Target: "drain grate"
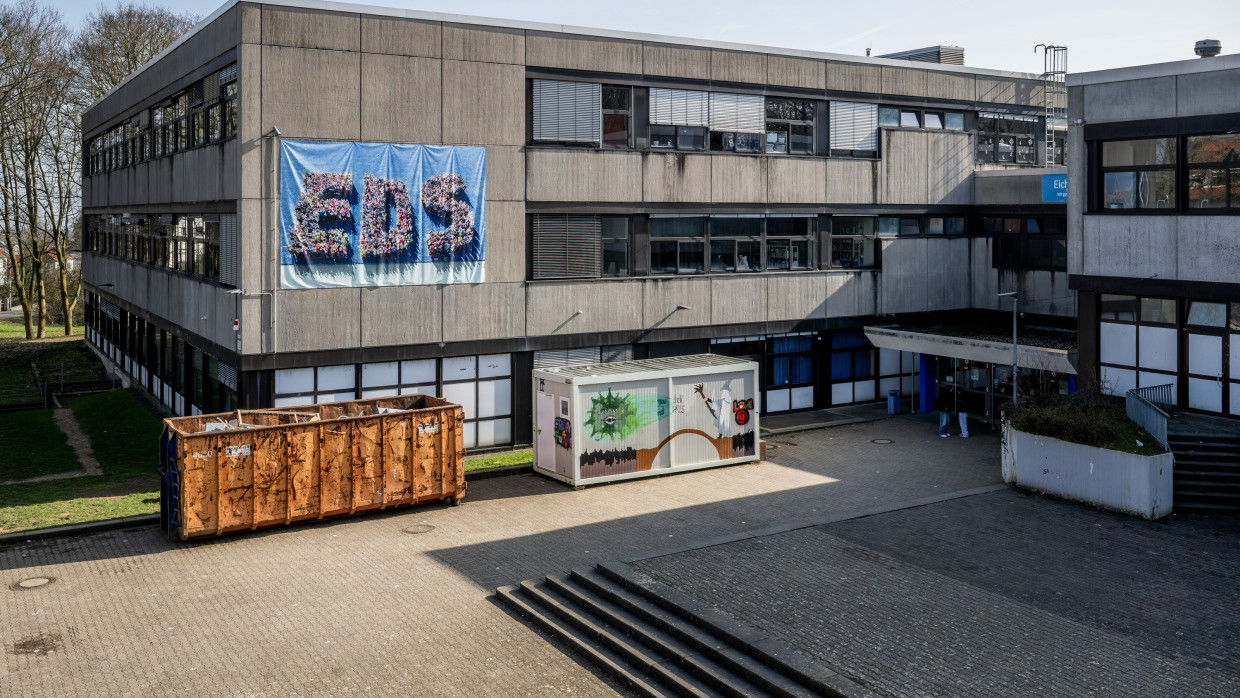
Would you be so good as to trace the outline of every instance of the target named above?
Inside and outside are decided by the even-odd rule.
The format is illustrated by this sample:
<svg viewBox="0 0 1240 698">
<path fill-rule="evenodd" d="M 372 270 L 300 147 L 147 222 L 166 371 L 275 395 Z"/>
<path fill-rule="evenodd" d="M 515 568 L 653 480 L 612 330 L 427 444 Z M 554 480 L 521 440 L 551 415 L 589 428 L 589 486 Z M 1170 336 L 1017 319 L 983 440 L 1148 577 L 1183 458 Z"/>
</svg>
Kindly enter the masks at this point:
<svg viewBox="0 0 1240 698">
<path fill-rule="evenodd" d="M 402 532 L 408 534 L 421 534 L 433 531 L 436 528 L 432 525 L 422 524 L 408 526 L 402 529 Z"/>
<path fill-rule="evenodd" d="M 883 445 L 892 444 L 895 442 L 891 439 L 881 438 L 877 438 L 875 439 L 870 439 L 871 443 Z"/>
<path fill-rule="evenodd" d="M 55 577 L 43 576 L 33 577 L 20 580 L 11 584 L 9 588 L 16 591 L 31 590 L 40 588 L 48 585 L 56 581 Z"/>
</svg>

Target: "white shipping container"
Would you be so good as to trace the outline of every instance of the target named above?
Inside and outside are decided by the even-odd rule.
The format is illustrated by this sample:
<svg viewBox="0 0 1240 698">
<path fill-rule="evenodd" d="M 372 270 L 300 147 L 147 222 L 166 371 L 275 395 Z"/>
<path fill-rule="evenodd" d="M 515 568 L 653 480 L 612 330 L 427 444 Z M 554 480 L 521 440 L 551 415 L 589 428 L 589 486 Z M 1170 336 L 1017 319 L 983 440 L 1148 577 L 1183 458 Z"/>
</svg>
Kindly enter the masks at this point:
<svg viewBox="0 0 1240 698">
<path fill-rule="evenodd" d="M 697 355 L 533 370 L 535 470 L 574 486 L 642 477 L 758 460 L 758 419 L 760 394 L 757 363 L 718 355 Z"/>
</svg>

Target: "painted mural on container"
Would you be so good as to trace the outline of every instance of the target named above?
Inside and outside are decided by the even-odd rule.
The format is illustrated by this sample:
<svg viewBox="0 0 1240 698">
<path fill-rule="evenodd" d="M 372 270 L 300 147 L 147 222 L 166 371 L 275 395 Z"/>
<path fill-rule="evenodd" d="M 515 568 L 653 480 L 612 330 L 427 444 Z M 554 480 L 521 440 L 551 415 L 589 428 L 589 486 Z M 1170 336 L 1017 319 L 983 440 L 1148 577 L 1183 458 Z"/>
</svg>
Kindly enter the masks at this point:
<svg viewBox="0 0 1240 698">
<path fill-rule="evenodd" d="M 469 283 L 484 282 L 486 148 L 405 144 L 298 141 L 281 141 L 280 194 L 280 260 L 282 288 L 317 288 Z"/>
</svg>

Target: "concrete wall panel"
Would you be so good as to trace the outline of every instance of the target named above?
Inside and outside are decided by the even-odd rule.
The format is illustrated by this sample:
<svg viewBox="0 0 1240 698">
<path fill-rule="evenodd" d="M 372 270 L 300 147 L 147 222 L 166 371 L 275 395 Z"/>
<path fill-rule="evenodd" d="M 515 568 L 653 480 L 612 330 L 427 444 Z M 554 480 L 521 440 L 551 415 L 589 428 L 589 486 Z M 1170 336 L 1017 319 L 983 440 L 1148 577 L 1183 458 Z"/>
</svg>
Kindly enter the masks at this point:
<svg viewBox="0 0 1240 698">
<path fill-rule="evenodd" d="M 249 292 L 256 292 L 264 289 L 265 267 L 270 265 L 269 261 L 277 258 L 276 247 L 277 243 L 274 231 L 269 235 L 265 226 L 264 209 L 267 205 L 262 199 L 242 199 L 237 202 L 238 230 L 238 287 Z"/>
<path fill-rule="evenodd" d="M 888 66 L 881 66 L 882 92 L 886 94 L 914 96 L 921 97 L 927 96 L 927 71 L 919 69 Z"/>
<path fill-rule="evenodd" d="M 1202 217 L 1184 216 L 1179 219 L 1177 253 L 1178 279 L 1226 283 L 1237 283 L 1237 271 L 1240 267 L 1240 217 L 1234 216 Z"/>
<path fill-rule="evenodd" d="M 929 240 L 924 238 L 882 239 L 881 306 L 880 312 L 884 314 L 911 312 L 921 312 L 931 309 L 927 277 L 929 272 L 927 259 Z"/>
<path fill-rule="evenodd" d="M 768 297 L 766 284 L 762 278 L 728 277 L 719 276 L 711 278 L 711 324 L 716 326 L 739 323 L 763 322 L 767 320 Z"/>
<path fill-rule="evenodd" d="M 764 84 L 767 76 L 767 58 L 766 54 L 711 49 L 711 79 L 715 81 L 735 82 L 757 84 Z"/>
<path fill-rule="evenodd" d="M 708 278 L 665 278 L 655 277 L 643 283 L 643 328 L 652 329 L 706 325 L 711 322 L 712 281 Z M 685 306 L 684 310 L 676 310 L 677 306 Z"/>
<path fill-rule="evenodd" d="M 351 288 L 347 289 L 326 289 L 283 291 L 276 293 L 278 308 L 278 348 L 280 352 L 308 351 L 357 347 L 361 339 L 361 289 Z"/>
<path fill-rule="evenodd" d="M 922 261 L 926 269 L 926 294 L 927 310 L 944 310 L 969 307 L 971 284 L 969 279 L 962 274 L 963 270 L 968 269 L 969 251 L 969 240 L 965 238 L 931 238 L 925 240 L 926 256 Z"/>
<path fill-rule="evenodd" d="M 1177 105 L 1177 116 L 1182 117 L 1215 114 L 1235 113 L 1237 109 L 1237 95 L 1240 95 L 1240 69 L 1202 73 L 1192 73 L 1178 76 L 1176 93 Z"/>
<path fill-rule="evenodd" d="M 525 198 L 525 171 L 526 157 L 521 146 L 502 146 L 492 145 L 486 147 L 487 157 L 486 195 L 488 201 L 516 201 L 523 202 Z"/>
<path fill-rule="evenodd" d="M 241 198 L 242 194 L 242 186 L 241 179 L 237 175 L 240 170 L 240 156 L 242 148 L 239 139 L 235 138 L 225 142 L 220 146 L 222 150 L 223 164 L 220 171 L 224 174 L 222 184 L 222 199 L 233 200 Z"/>
<path fill-rule="evenodd" d="M 263 47 L 253 44 L 242 44 L 238 50 L 238 126 L 239 174 L 241 197 L 261 197 L 263 164 L 262 155 L 262 87 L 263 83 L 262 60 Z"/>
<path fill-rule="evenodd" d="M 826 66 L 826 86 L 828 90 L 837 91 L 878 93 L 882 91 L 882 75 L 880 66 L 827 61 Z"/>
<path fill-rule="evenodd" d="M 713 158 L 711 168 L 712 185 L 711 190 L 711 201 L 721 203 L 764 203 L 766 188 L 766 158 L 741 156 L 727 157 L 718 156 Z"/>
<path fill-rule="evenodd" d="M 261 26 L 262 42 L 267 45 L 357 52 L 360 47 L 360 16 L 356 14 L 329 12 L 311 9 L 264 6 Z"/>
<path fill-rule="evenodd" d="M 844 272 L 832 272 L 825 275 L 825 308 L 827 317 L 850 317 L 862 315 L 871 315 L 879 312 L 878 293 L 878 281 L 883 273 L 876 271 Z"/>
<path fill-rule="evenodd" d="M 821 90 L 826 90 L 826 67 L 824 61 L 774 55 L 767 55 L 767 84 Z"/>
<path fill-rule="evenodd" d="M 557 335 L 642 329 L 643 315 L 642 282 L 621 281 L 573 283 L 533 284 L 527 287 L 527 331 L 530 336 Z"/>
<path fill-rule="evenodd" d="M 488 283 L 519 282 L 527 278 L 525 202 L 489 201 L 487 211 L 485 278 Z"/>
<path fill-rule="evenodd" d="M 516 115 L 524 115 L 526 107 L 526 93 L 523 67 L 511 65 L 444 60 L 443 68 L 443 142 L 450 144 L 483 145 L 523 145 L 525 141 L 525 119 Z"/>
<path fill-rule="evenodd" d="M 360 54 L 344 52 L 270 46 L 264 46 L 262 54 L 262 104 L 260 133 L 267 133 L 276 125 L 285 138 L 304 138 L 354 140 L 360 139 Z M 314 89 L 307 85 L 308 76 L 314 76 Z"/>
<path fill-rule="evenodd" d="M 486 283 L 472 285 L 456 284 L 443 286 L 443 331 L 444 341 L 468 341 L 492 338 L 520 337 L 525 335 L 525 292 L 522 283 Z"/>
<path fill-rule="evenodd" d="M 1119 83 L 1104 83 L 1085 86 L 1084 97 L 1084 119 L 1089 123 L 1097 123 L 1146 119 L 1170 118 L 1175 116 L 1177 77 L 1163 77 Z"/>
<path fill-rule="evenodd" d="M 988 103 L 1042 106 L 1043 102 L 1043 89 L 1040 81 L 1021 78 L 1009 78 L 993 76 L 975 76 L 976 101 Z"/>
<path fill-rule="evenodd" d="M 442 40 L 440 23 L 364 16 L 361 19 L 361 51 L 368 53 L 376 53 L 437 58 L 441 56 Z"/>
<path fill-rule="evenodd" d="M 711 168 L 716 156 L 650 152 L 643 154 L 643 200 L 649 202 L 708 202 L 711 197 Z"/>
<path fill-rule="evenodd" d="M 1073 274 L 1083 274 L 1084 246 L 1083 248 L 1084 212 L 1086 197 L 1085 187 L 1069 186 L 1067 209 L 1067 241 L 1068 273 Z M 1071 123 L 1083 118 L 1084 110 L 1083 97 L 1084 87 L 1069 87 L 1067 120 Z M 1087 181 L 1087 171 L 1084 157 L 1069 157 L 1067 163 L 1069 183 Z M 1069 128 L 1066 147 L 1069 153 L 1085 153 L 1083 128 Z"/>
<path fill-rule="evenodd" d="M 929 190 L 927 176 L 929 169 L 929 141 L 932 135 L 926 131 L 880 130 L 884 157 L 880 169 L 883 174 L 882 197 L 879 203 L 896 204 L 925 204 L 929 199 Z"/>
<path fill-rule="evenodd" d="M 823 200 L 835 203 L 875 204 L 875 184 L 878 161 L 867 160 L 831 159 L 826 162 L 826 193 Z"/>
<path fill-rule="evenodd" d="M 973 135 L 966 133 L 938 132 L 929 132 L 928 137 L 928 166 L 926 171 L 928 204 L 971 204 L 973 195 L 971 180 L 973 175 L 974 157 Z M 1038 184 L 1040 197 L 1040 179 L 1036 179 Z"/>
<path fill-rule="evenodd" d="M 526 37 L 526 64 L 532 67 L 545 67 L 636 74 L 642 73 L 643 49 L 641 42 L 578 35 L 550 34 L 529 30 Z"/>
<path fill-rule="evenodd" d="M 965 75 L 930 70 L 926 72 L 926 96 L 931 98 L 967 101 L 973 101 L 976 93 L 975 77 L 971 75 Z"/>
<path fill-rule="evenodd" d="M 438 286 L 401 286 L 369 288 L 360 289 L 361 309 L 361 338 L 364 346 L 388 346 L 438 342 L 442 340 L 442 293 Z"/>
<path fill-rule="evenodd" d="M 240 24 L 239 31 L 241 43 L 257 44 L 261 43 L 262 37 L 261 31 L 262 25 L 262 7 L 257 5 L 243 4 L 238 6 Z"/>
<path fill-rule="evenodd" d="M 648 75 L 669 76 L 705 80 L 709 80 L 711 73 L 711 49 L 667 45 L 663 44 L 645 43 L 643 47 L 644 55 L 644 73 Z"/>
<path fill-rule="evenodd" d="M 826 177 L 827 171 L 826 162 L 821 159 L 795 158 L 769 158 L 767 165 L 767 194 L 766 199 L 768 203 L 801 203 L 819 205 L 826 201 Z"/>
<path fill-rule="evenodd" d="M 435 59 L 366 53 L 361 55 L 361 70 L 366 79 L 361 81 L 361 139 L 369 141 L 420 143 L 440 143 L 442 134 L 441 121 L 443 113 L 441 106 L 441 61 Z"/>
<path fill-rule="evenodd" d="M 468 26 L 445 23 L 442 27 L 443 57 L 447 59 L 524 65 L 526 52 L 526 36 L 524 30 L 498 27 L 484 29 Z"/>
<path fill-rule="evenodd" d="M 1084 218 L 1083 261 L 1082 274 L 1121 277 L 1147 278 L 1155 275 L 1163 280 L 1176 278 L 1178 257 L 1177 238 L 1177 219 L 1173 216 L 1128 216 L 1094 215 Z"/>
<path fill-rule="evenodd" d="M 767 316 L 763 319 L 770 322 L 826 318 L 827 273 L 771 275 L 766 277 Z M 716 296 L 716 307 L 727 302 L 724 298 Z"/>
<path fill-rule="evenodd" d="M 642 196 L 642 155 L 636 152 L 608 151 L 579 152 L 575 151 L 531 150 L 527 152 L 526 191 L 531 201 L 604 201 L 627 202 L 640 201 Z"/>
</svg>

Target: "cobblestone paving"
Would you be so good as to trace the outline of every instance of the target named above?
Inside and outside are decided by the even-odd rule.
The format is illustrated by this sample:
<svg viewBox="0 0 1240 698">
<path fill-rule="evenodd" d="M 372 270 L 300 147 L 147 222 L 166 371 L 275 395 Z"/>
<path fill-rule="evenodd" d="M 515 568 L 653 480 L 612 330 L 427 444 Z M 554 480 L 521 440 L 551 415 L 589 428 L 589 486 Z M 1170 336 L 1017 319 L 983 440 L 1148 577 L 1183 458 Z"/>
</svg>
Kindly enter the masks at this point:
<svg viewBox="0 0 1240 698">
<path fill-rule="evenodd" d="M 464 507 L 430 506 L 381 515 L 224 538 L 206 543 L 172 544 L 154 528 L 0 547 L 0 696 L 239 696 L 380 695 L 456 696 L 617 695 L 615 688 L 492 602 L 493 587 L 609 558 L 625 557 L 724 535 L 738 534 L 979 487 L 998 482 L 997 438 L 939 440 L 928 422 L 901 418 L 777 437 L 767 462 L 573 491 L 535 475 L 474 482 Z M 16 592 L 8 585 L 39 574 L 57 578 L 53 585 Z M 400 530 L 414 524 L 432 524 L 434 531 L 412 536 Z"/>
<path fill-rule="evenodd" d="M 1199 517 L 1155 523 L 1007 490 L 641 561 L 634 567 L 785 641 L 881 693 L 896 696 L 1240 696 L 1240 522 Z"/>
</svg>

